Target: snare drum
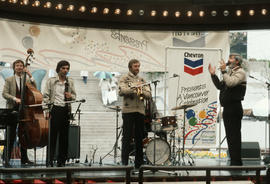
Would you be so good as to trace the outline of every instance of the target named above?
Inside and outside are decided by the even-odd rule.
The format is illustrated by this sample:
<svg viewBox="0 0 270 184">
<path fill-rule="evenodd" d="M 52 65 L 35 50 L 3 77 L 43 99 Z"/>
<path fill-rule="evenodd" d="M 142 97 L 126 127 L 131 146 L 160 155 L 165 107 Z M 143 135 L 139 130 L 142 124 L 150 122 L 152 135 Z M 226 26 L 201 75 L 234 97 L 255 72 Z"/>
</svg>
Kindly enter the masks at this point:
<svg viewBox="0 0 270 184">
<path fill-rule="evenodd" d="M 178 127 L 176 120 L 176 116 L 166 116 L 161 118 L 162 120 L 162 130 L 165 131 L 171 131 L 177 129 Z"/>
<path fill-rule="evenodd" d="M 154 138 L 156 139 L 151 139 L 147 145 L 146 146 L 145 152 L 147 160 L 151 163 L 154 164 L 154 151 L 155 153 L 155 164 L 160 165 L 162 165 L 169 160 L 171 154 L 170 145 L 165 140 L 158 138 Z M 155 145 L 155 151 L 154 148 L 154 143 Z"/>
</svg>

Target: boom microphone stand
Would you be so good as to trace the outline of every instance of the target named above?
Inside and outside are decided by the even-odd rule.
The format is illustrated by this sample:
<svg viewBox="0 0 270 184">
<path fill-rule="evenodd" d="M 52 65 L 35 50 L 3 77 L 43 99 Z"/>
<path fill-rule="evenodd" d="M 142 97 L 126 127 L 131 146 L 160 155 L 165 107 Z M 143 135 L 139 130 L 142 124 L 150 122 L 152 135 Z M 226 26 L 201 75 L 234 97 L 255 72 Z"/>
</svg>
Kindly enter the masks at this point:
<svg viewBox="0 0 270 184">
<path fill-rule="evenodd" d="M 81 103 L 85 103 L 84 102 L 80 102 L 73 116 L 72 115 L 71 125 L 73 123 L 77 114 L 78 114 L 78 126 L 80 126 L 80 118 L 81 110 L 80 109 Z"/>
<path fill-rule="evenodd" d="M 156 163 L 156 130 L 154 133 L 154 144 L 153 159 L 153 165 L 157 164 Z M 156 101 L 157 97 L 156 91 L 157 87 L 157 83 L 161 81 L 158 80 L 154 80 L 156 81 L 151 81 L 150 83 L 154 84 L 154 94 L 155 104 L 157 100 Z M 175 74 L 174 73 L 172 77 L 169 77 L 163 80 L 167 80 L 177 77 L 179 77 L 179 75 Z"/>
<path fill-rule="evenodd" d="M 269 135 L 269 146 L 268 148 L 269 150 L 268 153 L 269 151 L 268 156 L 267 154 L 263 160 L 266 164 L 269 164 L 270 162 L 270 83 L 266 82 L 265 83 L 267 84 L 268 94 L 268 124 L 269 130 L 268 135 L 269 133 L 268 137 Z"/>
<path fill-rule="evenodd" d="M 81 109 L 80 110 L 81 104 L 85 102 L 85 100 L 84 100 L 80 102 L 74 114 L 71 115 L 71 120 L 70 125 L 76 125 L 75 123 L 73 124 L 73 123 L 75 119 L 77 114 L 78 114 L 78 119 L 77 123 L 78 129 L 79 127 L 79 132 L 78 136 L 79 144 L 77 148 L 78 148 L 78 152 L 75 153 L 78 153 L 78 159 L 75 159 L 75 163 L 79 163 L 80 161 L 79 157 L 80 159 L 80 123 Z"/>
<path fill-rule="evenodd" d="M 122 133 L 122 129 L 119 133 L 118 131 L 120 127 L 119 127 L 118 123 L 119 113 L 121 110 L 122 109 L 118 106 L 114 106 L 116 107 L 107 107 L 114 110 L 116 110 L 116 140 L 114 145 L 112 149 L 112 150 L 109 151 L 106 155 L 101 158 L 100 159 L 100 164 L 102 164 L 102 160 L 108 156 L 113 150 L 114 152 L 114 162 L 116 165 L 117 161 L 116 163 L 117 156 L 118 142 L 119 138 Z"/>
<path fill-rule="evenodd" d="M 268 155 L 265 156 L 263 160 L 265 164 L 269 164 L 270 162 L 270 83 L 268 82 L 264 82 L 258 79 L 257 78 L 250 75 L 249 76 L 249 77 L 256 80 L 266 84 L 267 85 L 268 97 L 268 132 L 269 136 L 268 134 L 269 139 L 268 142 L 269 140 L 268 145 L 269 143 L 268 148 L 269 150 L 268 153 L 269 151 Z"/>
<path fill-rule="evenodd" d="M 156 131 L 154 131 L 154 144 L 153 159 L 153 165 L 155 165 L 156 161 Z M 157 83 L 161 81 L 157 80 L 154 80 L 156 81 L 153 81 L 150 83 L 154 84 L 154 94 L 155 104 L 156 102 L 156 91 Z"/>
<path fill-rule="evenodd" d="M 250 75 L 248 76 L 251 78 L 257 80 L 266 84 L 267 85 L 268 95 L 268 124 L 269 130 L 268 135 L 269 133 L 269 144 L 268 149 L 269 149 L 268 153 L 269 151 L 268 155 L 265 156 L 263 160 L 265 164 L 269 164 L 270 162 L 270 83 L 268 82 L 264 82 Z"/>
</svg>

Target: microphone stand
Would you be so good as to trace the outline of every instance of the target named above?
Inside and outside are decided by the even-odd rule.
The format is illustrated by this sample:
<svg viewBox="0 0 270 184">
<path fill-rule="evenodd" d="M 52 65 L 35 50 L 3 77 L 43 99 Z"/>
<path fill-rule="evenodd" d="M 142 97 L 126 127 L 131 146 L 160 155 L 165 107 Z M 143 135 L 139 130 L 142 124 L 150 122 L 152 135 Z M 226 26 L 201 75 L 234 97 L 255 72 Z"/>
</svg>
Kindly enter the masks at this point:
<svg viewBox="0 0 270 184">
<path fill-rule="evenodd" d="M 80 114 L 81 112 L 80 107 L 82 103 L 83 102 L 80 102 L 76 110 L 74 115 L 72 116 L 71 123 L 72 124 L 75 119 L 75 118 L 78 112 L 78 126 L 80 126 Z"/>
<path fill-rule="evenodd" d="M 153 160 L 153 165 L 155 165 L 156 161 L 156 129 L 154 132 L 154 145 Z M 157 95 L 156 97 L 156 91 L 157 83 L 161 81 L 158 80 L 154 80 L 156 81 L 153 81 L 150 83 L 154 84 L 154 96 L 155 102 L 156 104 L 156 99 Z"/>
<path fill-rule="evenodd" d="M 114 152 L 114 164 L 118 164 L 117 161 L 117 149 L 119 149 L 118 146 L 118 141 L 120 137 L 121 133 L 122 135 L 122 130 L 121 128 L 120 132 L 118 132 L 120 128 L 118 124 L 119 114 L 119 113 L 121 110 L 122 109 L 118 106 L 115 107 L 117 108 L 107 107 L 111 109 L 116 110 L 116 139 L 113 147 L 112 150 L 109 151 L 105 156 L 101 157 L 100 158 L 100 165 L 102 165 L 102 161 L 109 155 L 110 155 L 113 150 Z"/>
<path fill-rule="evenodd" d="M 46 151 L 46 167 L 53 166 L 53 158 L 49 158 L 52 156 L 50 156 L 51 146 L 50 141 L 51 143 L 50 139 L 51 133 L 51 112 L 53 104 L 54 103 L 48 103 L 47 105 L 48 107 L 48 111 L 49 109 L 48 114 L 49 112 L 48 121 L 48 145 Z M 36 104 L 39 105 L 41 104 Z"/>
<path fill-rule="evenodd" d="M 81 101 L 78 106 L 74 114 L 71 113 L 71 120 L 70 124 L 73 124 L 74 121 L 77 114 L 78 114 L 78 122 L 79 136 L 78 134 L 79 140 L 78 138 L 79 142 L 78 151 L 79 152 L 78 156 L 80 159 L 80 118 L 81 112 L 80 107 L 83 102 L 84 104 L 84 101 Z M 77 159 L 76 158 L 75 163 L 79 163 L 79 159 Z"/>
<path fill-rule="evenodd" d="M 267 85 L 268 95 L 268 127 L 269 131 L 268 129 L 269 139 L 269 143 L 268 148 L 269 150 L 268 153 L 269 151 L 268 155 L 265 156 L 263 160 L 265 164 L 269 164 L 270 162 L 270 83 L 268 82 L 264 82 L 250 75 L 249 76 L 249 77 L 256 80 L 266 84 Z"/>
<path fill-rule="evenodd" d="M 269 164 L 270 162 L 270 83 L 266 82 L 264 83 L 267 85 L 268 95 L 268 129 L 269 127 L 268 134 L 269 138 L 268 142 L 269 140 L 268 144 L 269 142 L 268 149 L 269 149 L 268 152 L 269 152 L 268 155 L 265 156 L 263 160 L 265 163 L 265 164 Z"/>
<path fill-rule="evenodd" d="M 157 96 L 156 92 L 157 88 L 157 83 L 161 81 L 159 80 L 155 80 L 150 82 L 148 82 L 141 85 L 152 84 L 150 83 L 154 84 L 154 93 L 155 105 L 156 103 Z M 154 131 L 154 144 L 153 159 L 153 165 L 157 164 L 156 163 L 156 131 Z M 175 74 L 171 77 L 169 77 L 162 80 L 163 81 L 168 80 L 172 78 L 178 77 L 180 76 Z"/>
<path fill-rule="evenodd" d="M 173 76 L 165 78 L 166 79 L 152 81 L 146 82 L 139 85 L 133 86 L 130 87 L 132 88 L 136 88 L 146 86 L 153 83 L 153 84 L 161 81 L 165 81 L 176 77 L 179 77 L 179 75 L 174 74 Z"/>
</svg>

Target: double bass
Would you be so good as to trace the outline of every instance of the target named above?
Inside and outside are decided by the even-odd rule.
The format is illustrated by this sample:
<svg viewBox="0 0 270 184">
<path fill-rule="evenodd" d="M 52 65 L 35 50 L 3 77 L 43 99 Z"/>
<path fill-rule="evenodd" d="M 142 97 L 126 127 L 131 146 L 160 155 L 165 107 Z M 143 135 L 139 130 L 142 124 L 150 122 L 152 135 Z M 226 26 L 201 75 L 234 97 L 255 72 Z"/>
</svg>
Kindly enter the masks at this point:
<svg viewBox="0 0 270 184">
<path fill-rule="evenodd" d="M 43 147 L 48 145 L 48 120 L 45 118 L 42 107 L 42 103 L 43 97 L 40 91 L 36 89 L 34 85 L 27 81 L 26 72 L 24 72 L 23 77 L 23 86 L 21 92 L 21 103 L 19 107 L 19 140 L 23 148 L 28 149 L 39 147 Z M 32 48 L 27 50 L 28 55 L 26 59 L 24 67 L 26 67 L 31 64 L 29 64 L 29 59 L 33 56 L 33 52 Z M 38 105 L 33 107 L 28 107 L 31 105 Z M 36 104 L 41 104 L 39 105 Z"/>
</svg>

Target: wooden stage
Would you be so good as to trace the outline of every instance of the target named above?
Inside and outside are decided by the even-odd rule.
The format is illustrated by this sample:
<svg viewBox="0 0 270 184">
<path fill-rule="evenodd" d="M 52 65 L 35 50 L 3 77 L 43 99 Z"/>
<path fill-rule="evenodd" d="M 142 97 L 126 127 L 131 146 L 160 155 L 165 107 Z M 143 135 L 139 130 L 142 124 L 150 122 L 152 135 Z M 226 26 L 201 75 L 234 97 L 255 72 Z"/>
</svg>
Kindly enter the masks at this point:
<svg viewBox="0 0 270 184">
<path fill-rule="evenodd" d="M 47 167 L 43 164 L 29 165 L 20 165 L 19 161 L 15 161 L 11 167 L 0 167 L 0 184 L 3 183 L 75 183 L 129 183 L 133 182 L 146 183 L 158 182 L 187 183 L 216 183 L 216 181 L 246 181 L 246 183 L 270 183 L 270 172 L 267 165 L 260 161 L 244 161 L 244 166 L 228 166 L 227 161 L 221 160 L 221 161 L 214 159 L 194 159 L 194 165 L 183 166 L 185 165 L 175 166 L 154 166 L 146 165 L 142 166 L 140 170 L 134 170 L 133 165 L 125 166 L 110 164 L 105 164 L 101 165 L 97 164 L 91 165 L 83 163 L 71 163 L 66 165 L 66 167 Z"/>
</svg>

